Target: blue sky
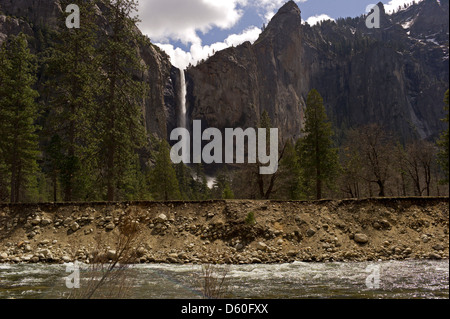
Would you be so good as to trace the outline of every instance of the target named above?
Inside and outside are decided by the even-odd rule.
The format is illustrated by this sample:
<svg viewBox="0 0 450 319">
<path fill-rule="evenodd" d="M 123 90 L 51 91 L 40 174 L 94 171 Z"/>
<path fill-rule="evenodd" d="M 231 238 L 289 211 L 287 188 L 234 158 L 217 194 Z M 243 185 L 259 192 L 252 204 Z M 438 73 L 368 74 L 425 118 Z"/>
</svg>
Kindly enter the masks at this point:
<svg viewBox="0 0 450 319">
<path fill-rule="evenodd" d="M 199 60 L 205 58 L 214 51 L 218 51 L 233 45 L 237 45 L 246 41 L 254 41 L 258 38 L 262 24 L 267 24 L 280 7 L 287 1 L 283 0 L 147 0 L 140 0 L 139 16 L 142 21 L 139 26 L 143 33 L 148 35 L 152 41 L 168 53 L 173 64 L 178 67 L 184 68 L 190 63 L 194 64 Z M 296 1 L 302 12 L 302 19 L 310 24 L 314 24 L 321 20 L 328 19 L 336 19 L 340 17 L 353 17 L 364 14 L 367 6 L 379 2 L 372 0 L 302 0 Z M 410 2 L 413 0 L 385 0 L 386 12 Z"/>
</svg>

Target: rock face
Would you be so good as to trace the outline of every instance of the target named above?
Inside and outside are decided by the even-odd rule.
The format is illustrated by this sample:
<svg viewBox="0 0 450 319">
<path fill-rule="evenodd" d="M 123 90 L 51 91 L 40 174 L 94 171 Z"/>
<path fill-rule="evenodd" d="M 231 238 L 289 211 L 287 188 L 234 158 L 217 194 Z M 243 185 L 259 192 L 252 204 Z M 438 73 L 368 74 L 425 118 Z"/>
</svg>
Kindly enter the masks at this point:
<svg viewBox="0 0 450 319">
<path fill-rule="evenodd" d="M 33 24 L 40 25 L 49 25 L 53 26 L 57 24 L 57 17 L 61 11 L 61 7 L 59 1 L 26 0 L 0 0 L 0 9 L 9 15 L 18 17 L 22 17 L 26 16 L 29 22 Z"/>
<path fill-rule="evenodd" d="M 418 4 L 392 15 L 386 15 L 381 3 L 381 29 L 367 29 L 364 17 L 328 22 L 312 27 L 302 24 L 300 10 L 293 1 L 286 2 L 254 44 L 247 43 L 217 53 L 206 61 L 188 70 L 189 88 L 189 111 L 191 119 L 203 119 L 206 125 L 221 129 L 232 126 L 250 127 L 256 125 L 263 110 L 267 110 L 273 121 L 273 126 L 281 129 L 283 138 L 298 137 L 301 133 L 304 106 L 308 92 L 314 88 L 322 94 L 329 115 L 338 129 L 373 123 L 377 123 L 396 133 L 404 140 L 434 138 L 443 127 L 439 119 L 443 117 L 443 96 L 448 87 L 448 1 L 426 0 Z"/>
<path fill-rule="evenodd" d="M 284 5 L 253 46 L 247 42 L 235 48 L 229 48 L 216 54 L 205 63 L 189 70 L 191 99 L 190 118 L 204 120 L 208 126 L 221 129 L 229 127 L 255 127 L 259 121 L 259 115 L 266 109 L 274 122 L 275 127 L 283 127 L 283 135 L 299 136 L 302 119 L 302 108 L 305 104 L 304 96 L 298 93 L 307 91 L 310 86 L 307 66 L 311 63 L 304 52 L 310 48 L 303 46 L 303 38 L 300 14 L 300 9 L 291 1 Z"/>
</svg>

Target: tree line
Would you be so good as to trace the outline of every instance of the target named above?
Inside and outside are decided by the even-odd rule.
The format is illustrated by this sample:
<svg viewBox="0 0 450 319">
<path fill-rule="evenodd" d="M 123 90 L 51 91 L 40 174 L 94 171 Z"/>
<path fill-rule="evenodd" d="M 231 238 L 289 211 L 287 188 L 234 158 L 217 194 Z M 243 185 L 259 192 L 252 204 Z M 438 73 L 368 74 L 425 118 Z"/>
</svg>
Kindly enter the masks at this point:
<svg viewBox="0 0 450 319">
<path fill-rule="evenodd" d="M 328 119 L 322 97 L 315 89 L 309 93 L 304 114 L 305 119 L 301 137 L 297 140 L 286 140 L 280 152 L 280 163 L 278 172 L 270 177 L 259 176 L 256 170 L 250 166 L 237 172 L 232 179 L 234 192 L 244 198 L 294 200 L 317 200 L 325 198 L 354 198 L 400 196 L 448 196 L 449 168 L 449 134 L 448 125 L 449 91 L 445 92 L 444 108 L 447 113 L 443 121 L 447 124 L 447 128 L 441 135 L 438 141 L 416 140 L 405 145 L 401 144 L 396 136 L 386 130 L 380 125 L 374 123 L 346 130 L 344 142 L 338 147 L 335 138 L 335 133 L 331 123 Z M 265 111 L 261 124 L 270 128 L 270 122 Z"/>
<path fill-rule="evenodd" d="M 147 85 L 136 76 L 144 72 L 136 47 L 146 39 L 133 30 L 138 19 L 133 17 L 138 5 L 134 0 L 110 0 L 103 16 L 107 24 L 104 31 L 99 29 L 94 1 L 69 1 L 63 0 L 61 7 L 75 3 L 80 7 L 81 29 L 70 29 L 65 27 L 66 13 L 61 18 L 60 30 L 51 36 L 48 44 L 38 56 L 31 53 L 26 35 L 11 36 L 2 45 L 0 56 L 0 200 L 15 202 L 46 200 L 63 201 L 135 199 L 143 187 L 142 168 L 139 153 L 144 152 L 148 143 L 146 136 L 142 112 L 143 99 L 148 89 Z M 40 98 L 37 88 L 37 75 L 41 77 Z"/>
<path fill-rule="evenodd" d="M 169 143 L 147 135 L 142 112 L 144 98 L 149 89 L 148 84 L 141 80 L 144 69 L 136 48 L 147 39 L 133 30 L 138 20 L 133 16 L 138 7 L 134 0 L 107 0 L 108 9 L 104 10 L 105 28 L 100 30 L 93 2 L 80 0 L 63 0 L 60 5 L 77 4 L 81 12 L 81 29 L 68 29 L 63 26 L 66 16 L 62 15 L 60 31 L 50 35 L 38 32 L 43 39 L 38 42 L 45 47 L 38 56 L 31 52 L 27 36 L 22 33 L 8 38 L 2 45 L 0 52 L 0 201 L 19 202 L 54 201 L 185 200 L 230 199 L 234 198 L 299 200 L 306 199 L 382 196 L 435 195 L 445 194 L 441 185 L 448 182 L 448 128 L 438 142 L 418 141 L 405 145 L 398 143 L 394 137 L 375 123 L 348 131 L 346 141 L 337 148 L 332 125 L 327 116 L 322 97 L 315 89 L 310 92 L 307 99 L 302 137 L 297 140 L 282 140 L 279 156 L 279 171 L 269 176 L 259 174 L 260 163 L 234 167 L 223 166 L 216 174 L 213 182 L 209 181 L 201 164 L 189 166 L 171 163 Z M 271 119 L 265 110 L 258 126 L 262 128 L 271 128 Z M 448 121 L 448 90 L 444 101 Z"/>
<path fill-rule="evenodd" d="M 137 4 L 136 0 L 106 0 L 102 17 L 96 15 L 95 1 L 73 0 L 61 0 L 61 8 L 74 3 L 80 8 L 80 29 L 69 29 L 65 25 L 68 14 L 62 13 L 58 32 L 52 32 L 43 26 L 35 28 L 39 54 L 33 54 L 30 48 L 34 40 L 21 33 L 17 36 L 11 36 L 2 44 L 0 54 L 0 201 L 7 202 L 66 201 L 173 200 L 205 200 L 211 198 L 233 197 L 229 181 L 223 174 L 218 176 L 215 190 L 208 189 L 207 178 L 201 165 L 191 167 L 171 164 L 168 142 L 147 135 L 143 115 L 143 102 L 149 90 L 148 84 L 142 78 L 145 71 L 137 49 L 141 45 L 150 45 L 149 39 L 135 31 Z"/>
</svg>

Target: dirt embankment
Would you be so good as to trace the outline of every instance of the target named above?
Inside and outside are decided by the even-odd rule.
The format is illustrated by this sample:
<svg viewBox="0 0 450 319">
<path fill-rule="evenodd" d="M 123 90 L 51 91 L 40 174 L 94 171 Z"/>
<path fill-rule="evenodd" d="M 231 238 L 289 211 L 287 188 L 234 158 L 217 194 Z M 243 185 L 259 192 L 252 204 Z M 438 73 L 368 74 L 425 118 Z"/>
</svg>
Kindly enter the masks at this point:
<svg viewBox="0 0 450 319">
<path fill-rule="evenodd" d="M 310 202 L 242 201 L 177 202 L 95 203 L 60 204 L 0 205 L 0 262 L 46 262 L 59 263 L 77 260 L 88 262 L 99 245 L 113 253 L 116 243 L 121 218 L 130 214 L 137 214 L 141 231 L 140 244 L 135 246 L 136 263 L 269 263 L 301 261 L 354 261 L 400 259 L 449 258 L 449 198 L 444 198 L 379 199 Z"/>
</svg>

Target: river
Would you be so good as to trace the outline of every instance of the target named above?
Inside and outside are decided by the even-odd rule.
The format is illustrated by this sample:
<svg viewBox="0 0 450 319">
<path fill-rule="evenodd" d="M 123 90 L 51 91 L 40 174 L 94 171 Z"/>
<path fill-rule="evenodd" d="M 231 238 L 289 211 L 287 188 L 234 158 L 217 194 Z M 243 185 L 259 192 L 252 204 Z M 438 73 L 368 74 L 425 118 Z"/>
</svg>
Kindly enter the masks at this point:
<svg viewBox="0 0 450 319">
<path fill-rule="evenodd" d="M 449 298 L 449 261 L 413 260 L 409 261 L 396 261 L 353 263 L 307 263 L 297 262 L 289 264 L 257 265 L 229 265 L 226 279 L 227 289 L 224 298 L 240 299 L 244 298 L 257 299 L 350 298 L 404 299 L 424 298 L 428 299 Z M 194 299 L 201 298 L 199 287 L 202 282 L 201 265 L 142 264 L 133 266 L 126 271 L 132 273 L 128 299 Z M 0 299 L 54 299 L 67 298 L 71 290 L 66 287 L 66 276 L 71 275 L 67 268 L 68 264 L 62 265 L 27 264 L 0 264 Z M 87 274 L 87 265 L 82 265 L 80 270 L 81 286 L 85 284 L 83 274 Z"/>
</svg>

